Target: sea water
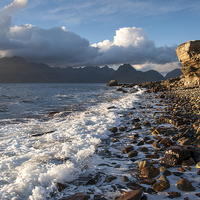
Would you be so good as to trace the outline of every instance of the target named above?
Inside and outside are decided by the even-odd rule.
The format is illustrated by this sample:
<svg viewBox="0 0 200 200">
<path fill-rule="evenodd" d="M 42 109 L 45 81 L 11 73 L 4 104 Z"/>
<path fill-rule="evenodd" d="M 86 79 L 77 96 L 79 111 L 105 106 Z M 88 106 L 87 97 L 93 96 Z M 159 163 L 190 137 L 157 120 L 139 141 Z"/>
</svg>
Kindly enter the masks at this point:
<svg viewBox="0 0 200 200">
<path fill-rule="evenodd" d="M 106 87 L 105 84 L 0 84 L 0 199 L 29 199 L 33 200 L 38 199 L 58 199 L 62 196 L 62 192 L 57 194 L 55 183 L 68 183 L 68 194 L 73 194 L 75 187 L 72 182 L 88 171 L 93 171 L 98 164 L 99 158 L 95 151 L 97 146 L 104 140 L 108 139 L 110 134 L 109 128 L 120 125 L 123 112 L 129 108 L 134 106 L 134 103 L 139 100 L 137 95 L 143 92 L 140 88 L 136 93 L 132 91 L 134 89 L 126 89 L 128 93 L 117 92 L 115 87 Z M 84 192 L 85 188 L 79 185 L 77 191 Z M 99 192 L 97 187 L 95 192 Z"/>
</svg>

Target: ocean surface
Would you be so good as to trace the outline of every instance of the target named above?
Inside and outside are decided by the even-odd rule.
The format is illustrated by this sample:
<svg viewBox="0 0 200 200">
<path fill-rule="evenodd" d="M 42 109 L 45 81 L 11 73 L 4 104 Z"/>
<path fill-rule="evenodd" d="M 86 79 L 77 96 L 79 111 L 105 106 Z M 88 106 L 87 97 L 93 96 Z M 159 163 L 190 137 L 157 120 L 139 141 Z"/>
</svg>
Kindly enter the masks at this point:
<svg viewBox="0 0 200 200">
<path fill-rule="evenodd" d="M 74 193 L 87 191 L 92 187 L 74 183 L 82 177 L 86 176 L 96 170 L 99 162 L 103 159 L 96 151 L 96 147 L 101 145 L 112 133 L 108 130 L 114 126 L 119 126 L 122 122 L 124 112 L 134 106 L 136 102 L 140 101 L 139 96 L 144 92 L 141 90 L 127 89 L 128 93 L 117 92 L 115 87 L 106 87 L 105 84 L 0 84 L 0 199 L 11 199 L 15 200 L 28 199 L 34 200 L 53 199 L 58 199 Z M 55 187 L 57 183 L 67 184 L 68 188 L 59 193 Z M 93 193 L 103 193 L 97 188 L 93 188 Z"/>
</svg>

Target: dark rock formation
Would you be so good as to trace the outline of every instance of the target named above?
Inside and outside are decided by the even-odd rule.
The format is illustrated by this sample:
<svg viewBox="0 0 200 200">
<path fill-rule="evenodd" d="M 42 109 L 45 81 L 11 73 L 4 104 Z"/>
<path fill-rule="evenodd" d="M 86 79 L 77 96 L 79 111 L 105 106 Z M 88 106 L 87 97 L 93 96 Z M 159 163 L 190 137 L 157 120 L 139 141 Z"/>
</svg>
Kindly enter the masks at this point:
<svg viewBox="0 0 200 200">
<path fill-rule="evenodd" d="M 175 69 L 172 71 L 166 74 L 165 79 L 170 79 L 176 77 L 180 77 L 182 75 L 182 71 L 181 70 L 177 68 L 178 69 Z"/>
</svg>

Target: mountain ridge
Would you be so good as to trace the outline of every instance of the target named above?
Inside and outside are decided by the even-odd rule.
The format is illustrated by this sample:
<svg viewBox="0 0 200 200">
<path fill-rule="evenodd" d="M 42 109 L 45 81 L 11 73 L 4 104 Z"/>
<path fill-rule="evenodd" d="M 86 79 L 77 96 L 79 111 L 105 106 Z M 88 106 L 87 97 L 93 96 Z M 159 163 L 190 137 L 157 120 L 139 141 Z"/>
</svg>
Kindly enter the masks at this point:
<svg viewBox="0 0 200 200">
<path fill-rule="evenodd" d="M 64 68 L 56 67 L 51 67 L 43 63 L 29 62 L 24 59 L 25 58 L 15 56 L 13 57 L 4 57 L 0 59 L 0 83 L 107 83 L 112 79 L 116 79 L 120 83 L 137 83 L 153 81 L 160 81 L 166 79 L 160 73 L 154 70 L 150 70 L 145 72 L 138 71 L 133 67 L 129 64 L 124 64 L 120 66 L 117 70 L 110 68 L 107 65 L 103 67 L 93 66 L 88 66 L 80 68 L 76 68 L 68 67 Z"/>
</svg>

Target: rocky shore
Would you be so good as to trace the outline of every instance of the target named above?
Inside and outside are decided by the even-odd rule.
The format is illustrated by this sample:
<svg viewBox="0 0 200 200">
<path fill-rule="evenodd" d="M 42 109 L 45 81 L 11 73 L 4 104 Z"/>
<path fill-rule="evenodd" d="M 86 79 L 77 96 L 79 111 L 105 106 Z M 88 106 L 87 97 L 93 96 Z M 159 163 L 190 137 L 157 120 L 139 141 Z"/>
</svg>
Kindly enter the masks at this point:
<svg viewBox="0 0 200 200">
<path fill-rule="evenodd" d="M 126 200 L 130 199 L 134 200 L 157 199 L 200 199 L 200 110 L 200 106 L 199 102 L 200 88 L 194 88 L 185 90 L 175 90 L 153 93 L 147 89 L 144 95 L 139 96 L 140 100 L 134 105 L 137 105 L 122 113 L 122 123 L 117 127 L 110 127 L 112 134 L 109 141 L 103 141 L 101 145 L 97 147 L 96 153 L 102 156 L 102 163 L 98 165 L 98 170 L 92 173 L 88 177 L 84 177 L 82 184 L 91 186 L 91 192 L 80 193 L 61 199 L 64 200 L 76 199 L 83 200 L 89 199 L 100 200 L 112 199 L 121 200 Z M 95 194 L 93 188 L 98 188 L 101 194 Z M 114 107 L 107 109 L 117 109 Z M 121 88 L 125 91 L 126 87 Z"/>
</svg>

